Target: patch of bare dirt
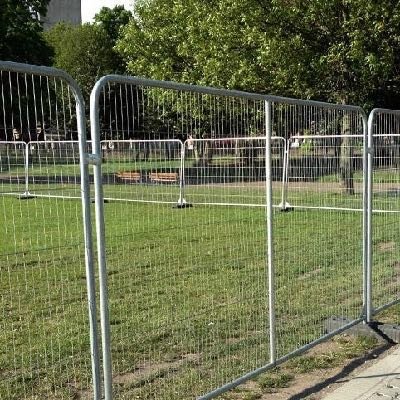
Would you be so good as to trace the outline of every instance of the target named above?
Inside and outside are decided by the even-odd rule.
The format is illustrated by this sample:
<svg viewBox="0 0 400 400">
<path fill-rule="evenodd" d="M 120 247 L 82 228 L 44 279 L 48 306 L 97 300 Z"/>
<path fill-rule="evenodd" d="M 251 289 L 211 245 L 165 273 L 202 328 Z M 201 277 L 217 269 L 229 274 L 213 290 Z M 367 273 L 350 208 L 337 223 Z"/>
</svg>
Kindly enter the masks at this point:
<svg viewBox="0 0 400 400">
<path fill-rule="evenodd" d="M 155 363 L 150 363 L 148 362 L 137 365 L 134 371 L 123 374 L 120 374 L 113 377 L 113 383 L 119 384 L 140 385 L 164 376 L 169 373 L 179 370 L 183 365 L 188 363 L 195 364 L 199 362 L 200 358 L 200 354 L 185 354 L 180 358 L 172 361 Z"/>
<path fill-rule="evenodd" d="M 385 252 L 394 251 L 396 246 L 396 244 L 394 241 L 391 241 L 387 242 L 382 242 L 378 244 L 378 248 L 380 251 Z"/>
</svg>

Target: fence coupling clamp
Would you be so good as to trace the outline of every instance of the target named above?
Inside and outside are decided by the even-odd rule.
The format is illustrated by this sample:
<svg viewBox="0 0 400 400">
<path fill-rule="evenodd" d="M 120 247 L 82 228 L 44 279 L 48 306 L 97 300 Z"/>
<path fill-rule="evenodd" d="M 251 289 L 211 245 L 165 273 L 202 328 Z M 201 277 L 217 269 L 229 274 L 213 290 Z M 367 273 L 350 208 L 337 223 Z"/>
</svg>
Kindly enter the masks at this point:
<svg viewBox="0 0 400 400">
<path fill-rule="evenodd" d="M 90 153 L 87 153 L 85 159 L 86 163 L 90 165 L 100 165 L 102 160 L 101 161 L 101 157 L 99 155 Z"/>
<path fill-rule="evenodd" d="M 374 147 L 373 146 L 369 146 L 368 148 L 367 146 L 367 153 L 373 155 L 374 151 Z"/>
</svg>

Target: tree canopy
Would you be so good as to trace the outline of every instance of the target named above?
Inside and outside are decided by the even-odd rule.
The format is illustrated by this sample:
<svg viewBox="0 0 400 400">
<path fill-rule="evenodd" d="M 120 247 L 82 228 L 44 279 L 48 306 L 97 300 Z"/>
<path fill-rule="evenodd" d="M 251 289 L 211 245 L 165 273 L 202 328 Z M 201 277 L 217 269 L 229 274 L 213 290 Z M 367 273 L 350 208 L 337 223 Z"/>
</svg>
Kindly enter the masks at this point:
<svg viewBox="0 0 400 400">
<path fill-rule="evenodd" d="M 375 105 L 396 106 L 399 88 L 398 70 L 400 49 L 400 4 L 393 0 L 372 1 L 362 0 L 210 0 L 206 2 L 197 0 L 176 0 L 172 3 L 167 0 L 136 0 L 134 16 L 125 29 L 116 47 L 126 61 L 130 73 L 158 79 L 167 79 L 275 94 L 309 98 L 370 106 Z"/>
<path fill-rule="evenodd" d="M 102 26 L 107 33 L 113 44 L 115 45 L 119 37 L 121 27 L 127 25 L 129 21 L 132 17 L 132 13 L 124 8 L 124 6 L 115 6 L 114 8 L 102 7 L 100 11 L 95 15 L 94 20 L 98 25 Z"/>
<path fill-rule="evenodd" d="M 79 26 L 63 23 L 59 23 L 44 34 L 49 44 L 53 47 L 55 52 L 54 59 L 54 66 L 64 70 L 70 74 L 80 85 L 85 97 L 88 98 L 95 83 L 101 76 L 114 72 L 115 66 L 115 54 L 113 50 L 111 40 L 103 28 L 96 25 L 86 24 Z"/>
<path fill-rule="evenodd" d="M 49 64 L 52 56 L 52 50 L 46 43 L 42 36 L 43 28 L 38 16 L 46 16 L 47 7 L 50 0 L 0 0 L 0 59 L 37 64 Z"/>
</svg>

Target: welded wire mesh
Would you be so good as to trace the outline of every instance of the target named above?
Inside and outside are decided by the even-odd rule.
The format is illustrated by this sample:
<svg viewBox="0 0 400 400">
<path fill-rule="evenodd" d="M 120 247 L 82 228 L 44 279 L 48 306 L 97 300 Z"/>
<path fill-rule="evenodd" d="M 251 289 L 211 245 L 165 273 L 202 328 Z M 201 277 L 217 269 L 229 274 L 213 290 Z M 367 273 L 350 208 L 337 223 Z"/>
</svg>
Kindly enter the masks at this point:
<svg viewBox="0 0 400 400">
<path fill-rule="evenodd" d="M 363 296 L 363 253 L 362 249 L 363 221 L 362 212 L 327 209 L 298 208 L 288 212 L 275 212 L 274 219 L 275 283 L 276 297 L 275 301 L 277 346 L 277 356 L 281 357 L 306 345 L 320 338 L 329 331 L 337 329 L 358 318 L 362 314 Z"/>
<path fill-rule="evenodd" d="M 84 394 L 90 387 L 91 372 L 85 284 L 84 252 L 82 236 L 81 210 L 79 201 L 55 199 L 37 199 L 21 200 L 8 196 L 2 196 L 0 200 L 1 210 L 0 280 L 1 284 L 1 310 L 0 334 L 2 346 L 1 363 L 0 397 L 5 399 L 58 398 L 70 398 L 80 393 Z"/>
<path fill-rule="evenodd" d="M 244 371 L 256 369 L 269 361 L 267 317 L 265 207 L 245 208 L 250 192 L 255 199 L 265 188 L 265 173 L 262 178 L 254 166 L 254 174 L 244 179 L 242 168 L 233 171 L 225 169 L 223 181 L 213 182 L 213 176 L 207 172 L 192 174 L 194 159 L 184 157 L 181 141 L 162 140 L 158 141 L 120 141 L 104 142 L 103 153 L 104 167 L 103 188 L 110 201 L 106 206 L 106 243 L 110 305 L 114 392 L 117 398 L 193 398 L 240 376 Z M 218 158 L 224 167 L 234 161 L 250 165 L 248 160 L 257 161 L 247 153 L 251 150 L 265 152 L 265 138 L 240 140 L 235 152 L 220 146 L 220 140 L 211 140 L 216 166 Z M 219 191 L 217 200 L 227 205 L 234 198 L 235 207 L 211 207 L 215 202 L 215 191 Z M 196 141 L 185 145 L 188 152 L 204 145 Z M 264 181 L 264 185 L 246 186 L 254 178 Z M 178 202 L 180 196 L 187 196 L 187 203 Z M 265 171 L 265 160 L 263 154 L 260 163 Z M 199 195 L 205 204 L 197 204 Z M 175 208 L 181 204 L 191 207 Z"/>
<path fill-rule="evenodd" d="M 45 185 L 47 193 L 59 184 L 53 181 L 39 182 L 39 177 L 53 175 L 46 169 L 51 164 L 56 169 L 67 159 L 60 150 L 62 145 L 48 143 L 52 139 L 77 138 L 76 103 L 69 83 L 62 78 L 40 75 L 40 67 L 33 67 L 35 73 L 13 72 L 8 70 L 0 70 L 0 138 L 9 142 L 0 144 L 0 175 L 1 183 L 0 206 L 0 321 L 0 399 L 39 399 L 50 398 L 65 399 L 90 397 L 92 372 L 85 271 L 85 257 L 88 253 L 83 237 L 82 208 L 81 200 L 54 198 L 40 198 L 27 195 L 27 186 L 40 192 L 39 186 Z M 29 66 L 14 65 L 17 70 L 32 70 Z M 11 196 L 6 193 L 21 194 Z"/>
<path fill-rule="evenodd" d="M 372 171 L 372 254 L 372 298 L 373 308 L 379 308 L 399 300 L 398 286 L 400 279 L 400 249 L 398 241 L 400 216 L 400 123 L 400 116 L 397 112 L 383 111 L 374 114 L 372 129 L 373 156 Z"/>
<path fill-rule="evenodd" d="M 81 195 L 81 188 L 79 143 L 76 141 L 46 141 L 42 142 L 31 142 L 27 145 L 28 157 L 27 169 L 29 193 L 36 196 L 65 197 L 75 198 L 79 199 Z M 92 151 L 88 142 L 87 151 Z"/>
<path fill-rule="evenodd" d="M 69 140 L 77 139 L 77 135 L 75 100 L 70 86 L 61 78 L 18 72 L 1 70 L 0 75 L 1 86 L 0 91 L 0 140 L 18 141 Z"/>
<path fill-rule="evenodd" d="M 110 202 L 106 206 L 106 243 L 111 325 L 111 345 L 113 365 L 114 398 L 168 399 L 175 398 L 194 398 L 269 362 L 268 321 L 265 256 L 266 248 L 265 213 L 264 208 L 239 206 L 223 207 L 200 205 L 178 209 L 169 204 L 134 202 Z"/>
<path fill-rule="evenodd" d="M 278 358 L 298 349 L 324 336 L 329 326 L 338 328 L 358 318 L 362 312 L 363 298 L 363 249 L 362 245 L 363 231 L 363 195 L 364 145 L 363 116 L 361 112 L 324 105 L 288 102 L 273 103 L 272 128 L 276 135 L 288 138 L 283 195 L 281 206 L 283 213 L 276 210 L 273 223 L 275 275 L 275 315 Z"/>
</svg>

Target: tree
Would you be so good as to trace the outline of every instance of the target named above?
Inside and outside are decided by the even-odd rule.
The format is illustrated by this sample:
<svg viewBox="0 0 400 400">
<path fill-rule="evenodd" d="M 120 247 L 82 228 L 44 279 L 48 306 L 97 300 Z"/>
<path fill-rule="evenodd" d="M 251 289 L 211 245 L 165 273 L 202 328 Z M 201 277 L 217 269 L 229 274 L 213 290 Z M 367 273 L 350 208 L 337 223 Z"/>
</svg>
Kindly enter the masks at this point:
<svg viewBox="0 0 400 400">
<path fill-rule="evenodd" d="M 54 66 L 64 70 L 70 74 L 79 84 L 86 100 L 87 100 L 96 81 L 102 76 L 114 72 L 115 66 L 115 54 L 112 49 L 112 44 L 110 39 L 103 28 L 95 25 L 87 24 L 80 26 L 74 26 L 70 24 L 63 23 L 59 23 L 45 34 L 47 41 L 54 49 L 55 54 L 54 59 Z"/>
<path fill-rule="evenodd" d="M 42 34 L 43 30 L 42 25 L 38 17 L 46 15 L 47 7 L 50 0 L 0 0 L 0 59 L 26 63 L 39 64 L 43 64 L 47 65 L 51 62 L 52 51 L 43 38 Z"/>
<path fill-rule="evenodd" d="M 350 103 L 369 106 L 373 105 L 377 91 L 400 86 L 397 70 L 400 45 L 400 4 L 393 0 L 374 2 L 363 0 L 311 0 L 307 1 L 289 0 L 210 0 L 206 2 L 197 0 L 177 0 L 172 3 L 166 0 L 136 0 L 134 17 L 123 31 L 123 35 L 117 45 L 118 50 L 128 63 L 129 72 L 157 79 L 167 79 L 284 95 L 299 96 L 343 103 Z"/>
<path fill-rule="evenodd" d="M 116 6 L 112 9 L 108 8 L 109 7 L 104 7 L 95 15 L 94 20 L 97 25 L 104 29 L 107 34 L 109 38 L 113 48 L 119 38 L 120 33 L 123 27 L 127 25 L 129 21 L 132 17 L 132 13 L 124 8 L 124 6 Z M 125 72 L 125 64 L 123 59 L 115 50 L 114 69 L 115 73 L 121 74 Z"/>
<path fill-rule="evenodd" d="M 107 33 L 114 46 L 118 39 L 120 34 L 121 28 L 128 24 L 132 17 L 132 13 L 124 8 L 124 6 L 116 6 L 112 9 L 108 7 L 102 7 L 100 11 L 95 15 L 94 20 L 97 24 L 101 26 Z"/>
</svg>

